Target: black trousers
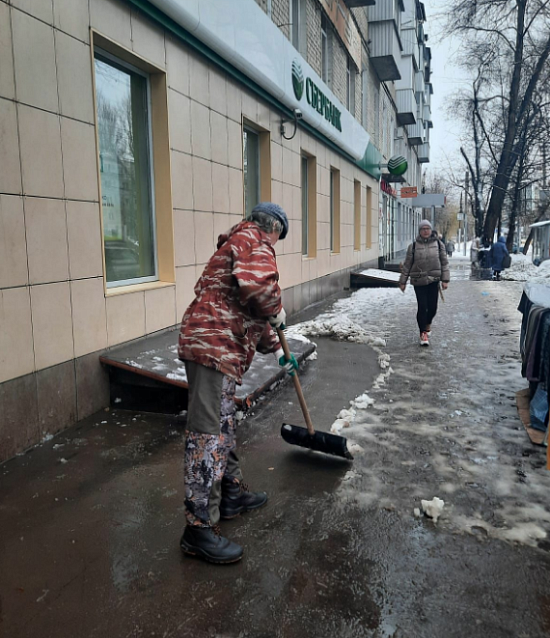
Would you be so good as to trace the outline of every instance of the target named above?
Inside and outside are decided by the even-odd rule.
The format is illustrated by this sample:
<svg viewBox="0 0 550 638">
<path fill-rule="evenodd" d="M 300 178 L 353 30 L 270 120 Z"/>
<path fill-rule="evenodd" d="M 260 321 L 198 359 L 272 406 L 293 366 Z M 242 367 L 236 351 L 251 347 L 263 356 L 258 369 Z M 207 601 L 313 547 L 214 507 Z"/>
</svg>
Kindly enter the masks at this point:
<svg viewBox="0 0 550 638">
<path fill-rule="evenodd" d="M 437 281 L 424 286 L 414 286 L 414 290 L 417 298 L 418 309 L 417 314 L 417 321 L 420 332 L 424 332 L 431 323 L 437 312 L 439 285 Z"/>
</svg>

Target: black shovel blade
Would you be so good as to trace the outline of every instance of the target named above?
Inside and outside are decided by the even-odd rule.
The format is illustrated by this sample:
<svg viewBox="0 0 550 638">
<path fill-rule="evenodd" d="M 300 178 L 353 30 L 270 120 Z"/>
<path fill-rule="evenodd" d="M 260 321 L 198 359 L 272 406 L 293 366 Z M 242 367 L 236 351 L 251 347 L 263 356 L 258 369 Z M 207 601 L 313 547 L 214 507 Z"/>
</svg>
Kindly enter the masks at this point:
<svg viewBox="0 0 550 638">
<path fill-rule="evenodd" d="M 347 448 L 347 438 L 329 433 L 317 431 L 311 436 L 306 428 L 289 424 L 283 424 L 281 428 L 281 436 L 287 443 L 323 453 L 339 456 L 353 461 L 353 457 Z"/>
</svg>

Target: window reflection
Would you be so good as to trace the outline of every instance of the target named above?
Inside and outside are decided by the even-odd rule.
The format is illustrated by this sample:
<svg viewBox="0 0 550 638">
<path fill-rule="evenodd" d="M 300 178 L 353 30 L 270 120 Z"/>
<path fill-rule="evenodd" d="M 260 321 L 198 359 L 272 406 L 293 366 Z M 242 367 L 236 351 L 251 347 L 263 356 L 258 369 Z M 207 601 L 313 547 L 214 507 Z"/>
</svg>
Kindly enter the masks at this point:
<svg viewBox="0 0 550 638">
<path fill-rule="evenodd" d="M 148 80 L 146 76 L 126 68 L 97 52 L 95 58 L 95 70 L 102 198 L 102 209 L 107 283 L 113 285 L 121 285 L 138 281 L 151 281 L 156 279 L 156 266 L 150 147 L 148 95 Z"/>
</svg>

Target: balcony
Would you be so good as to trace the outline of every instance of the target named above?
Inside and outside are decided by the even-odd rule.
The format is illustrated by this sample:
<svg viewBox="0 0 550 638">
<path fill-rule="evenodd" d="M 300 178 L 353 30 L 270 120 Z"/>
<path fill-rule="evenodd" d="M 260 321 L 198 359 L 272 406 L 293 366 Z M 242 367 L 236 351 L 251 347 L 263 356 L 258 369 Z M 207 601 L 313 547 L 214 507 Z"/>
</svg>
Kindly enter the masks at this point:
<svg viewBox="0 0 550 638">
<path fill-rule="evenodd" d="M 429 163 L 430 159 L 429 154 L 430 156 L 430 144 L 427 142 L 418 146 L 417 150 L 418 156 L 418 163 Z"/>
<path fill-rule="evenodd" d="M 375 5 L 376 0 L 344 0 L 345 5 L 349 8 L 353 8 L 371 6 Z"/>
<path fill-rule="evenodd" d="M 415 50 L 417 50 L 418 46 L 415 29 L 413 28 L 401 28 L 401 39 L 403 48 L 402 55 L 405 56 L 411 56 L 415 54 Z"/>
<path fill-rule="evenodd" d="M 416 146 L 423 145 L 425 141 L 425 137 L 424 126 L 423 122 L 418 122 L 413 125 L 407 125 L 406 127 L 408 138 L 408 143 L 412 146 Z"/>
<path fill-rule="evenodd" d="M 396 90 L 402 90 L 409 89 L 414 91 L 415 83 L 415 75 L 416 71 L 413 62 L 412 56 L 402 56 L 397 62 L 398 68 L 401 78 L 395 82 L 395 86 Z"/>
<path fill-rule="evenodd" d="M 423 108 L 423 119 L 425 123 L 429 128 L 433 128 L 433 125 L 431 112 L 431 108 L 429 104 L 425 104 Z"/>
<path fill-rule="evenodd" d="M 414 92 L 412 89 L 396 90 L 396 100 L 397 112 L 396 114 L 397 124 L 401 126 L 406 125 L 411 125 L 416 124 L 417 105 Z"/>
<path fill-rule="evenodd" d="M 402 0 L 378 0 L 372 7 L 368 8 L 367 13 L 368 20 L 370 25 L 377 22 L 394 21 L 400 23 L 398 12 L 400 13 L 406 11 Z"/>
<path fill-rule="evenodd" d="M 397 28 L 394 20 L 388 21 L 369 23 L 369 36 L 371 40 L 370 51 L 370 57 L 373 68 L 381 81 L 393 81 L 401 79 L 401 75 L 399 71 L 398 62 L 401 57 L 401 43 L 397 32 Z"/>
<path fill-rule="evenodd" d="M 421 71 L 417 71 L 415 77 L 415 91 L 418 93 L 424 93 L 425 89 L 425 80 L 424 73 Z"/>
</svg>

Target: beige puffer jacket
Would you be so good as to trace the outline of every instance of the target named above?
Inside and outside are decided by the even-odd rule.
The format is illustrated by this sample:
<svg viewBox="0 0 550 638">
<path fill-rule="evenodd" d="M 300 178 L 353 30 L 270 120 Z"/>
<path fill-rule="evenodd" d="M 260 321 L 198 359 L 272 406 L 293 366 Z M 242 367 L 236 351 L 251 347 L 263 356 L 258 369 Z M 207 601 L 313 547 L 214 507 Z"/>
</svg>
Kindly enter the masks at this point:
<svg viewBox="0 0 550 638">
<path fill-rule="evenodd" d="M 450 276 L 448 260 L 445 247 L 435 234 L 425 239 L 418 236 L 414 244 L 415 248 L 413 256 L 413 244 L 409 245 L 399 281 L 400 284 L 406 284 L 409 275 L 412 286 L 424 286 L 432 283 L 436 281 L 449 282 Z"/>
</svg>

